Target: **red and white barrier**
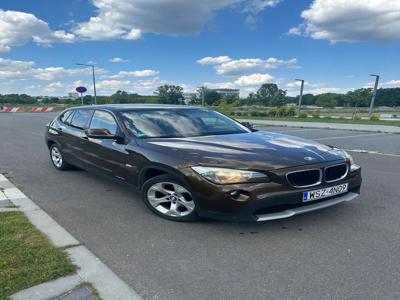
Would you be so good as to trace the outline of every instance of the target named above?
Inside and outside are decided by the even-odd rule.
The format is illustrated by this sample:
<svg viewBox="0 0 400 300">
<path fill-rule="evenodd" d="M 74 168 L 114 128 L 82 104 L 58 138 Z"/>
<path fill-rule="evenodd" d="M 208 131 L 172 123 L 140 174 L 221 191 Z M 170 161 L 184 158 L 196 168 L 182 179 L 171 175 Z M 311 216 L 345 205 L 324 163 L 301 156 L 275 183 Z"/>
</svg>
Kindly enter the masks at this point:
<svg viewBox="0 0 400 300">
<path fill-rule="evenodd" d="M 42 106 L 44 107 L 32 107 L 32 112 L 54 112 L 56 111 L 56 107 L 48 107 Z"/>
<path fill-rule="evenodd" d="M 14 113 L 23 111 L 22 110 L 22 108 L 20 107 L 4 107 L 2 111 L 1 109 L 1 112 L 10 113 Z"/>
</svg>

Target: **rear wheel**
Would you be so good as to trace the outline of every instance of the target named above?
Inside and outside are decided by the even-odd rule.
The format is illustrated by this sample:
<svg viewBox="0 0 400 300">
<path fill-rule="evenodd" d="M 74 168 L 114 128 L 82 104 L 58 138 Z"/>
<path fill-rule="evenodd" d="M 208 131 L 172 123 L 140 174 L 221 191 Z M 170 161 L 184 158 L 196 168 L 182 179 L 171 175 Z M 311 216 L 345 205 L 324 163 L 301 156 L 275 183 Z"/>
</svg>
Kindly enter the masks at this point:
<svg viewBox="0 0 400 300">
<path fill-rule="evenodd" d="M 145 203 L 149 208 L 152 211 L 159 216 L 169 220 L 186 222 L 198 220 L 199 218 L 196 212 L 196 205 L 191 191 L 188 187 L 172 176 L 168 175 L 161 175 L 150 179 L 143 184 L 143 199 Z"/>
<path fill-rule="evenodd" d="M 56 144 L 53 144 L 50 148 L 50 157 L 54 167 L 59 170 L 64 170 L 71 169 L 72 166 L 66 162 L 60 149 Z"/>
</svg>

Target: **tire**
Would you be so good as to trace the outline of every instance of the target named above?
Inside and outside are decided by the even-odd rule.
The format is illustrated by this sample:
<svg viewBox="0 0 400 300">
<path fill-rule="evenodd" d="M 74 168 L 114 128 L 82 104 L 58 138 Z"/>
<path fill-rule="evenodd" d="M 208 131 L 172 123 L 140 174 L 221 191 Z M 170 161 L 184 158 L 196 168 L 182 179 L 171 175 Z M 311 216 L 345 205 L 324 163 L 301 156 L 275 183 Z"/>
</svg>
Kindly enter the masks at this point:
<svg viewBox="0 0 400 300">
<path fill-rule="evenodd" d="M 58 170 L 68 170 L 72 168 L 72 165 L 68 164 L 65 160 L 61 150 L 59 146 L 55 144 L 53 144 L 50 148 L 50 159 L 54 167 Z"/>
<path fill-rule="evenodd" d="M 193 198 L 191 189 L 173 176 L 169 175 L 160 175 L 150 179 L 143 184 L 142 191 L 142 198 L 146 205 L 152 212 L 161 217 L 169 220 L 181 222 L 192 222 L 200 219 L 196 211 L 196 204 Z"/>
</svg>

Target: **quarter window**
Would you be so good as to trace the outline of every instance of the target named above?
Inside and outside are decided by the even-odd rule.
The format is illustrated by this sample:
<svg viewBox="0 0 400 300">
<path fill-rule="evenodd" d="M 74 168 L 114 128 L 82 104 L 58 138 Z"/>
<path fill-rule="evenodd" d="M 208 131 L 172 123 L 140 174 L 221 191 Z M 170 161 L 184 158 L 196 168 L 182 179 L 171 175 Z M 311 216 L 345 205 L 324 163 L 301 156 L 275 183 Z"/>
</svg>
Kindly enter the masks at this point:
<svg viewBox="0 0 400 300">
<path fill-rule="evenodd" d="M 68 124 L 67 120 L 70 119 L 71 116 L 73 112 L 73 110 L 68 110 L 70 111 L 67 111 L 61 115 L 60 120 L 62 123 L 67 124 Z"/>
<path fill-rule="evenodd" d="M 102 111 L 95 111 L 95 112 L 91 121 L 90 128 L 91 129 L 106 129 L 111 133 L 109 134 L 115 135 L 118 127 L 116 122 L 114 118 L 110 113 Z"/>
<path fill-rule="evenodd" d="M 91 115 L 91 111 L 89 110 L 76 110 L 76 111 L 72 118 L 71 123 L 70 125 L 77 128 L 82 129 L 84 129 L 86 126 L 89 120 Z"/>
</svg>

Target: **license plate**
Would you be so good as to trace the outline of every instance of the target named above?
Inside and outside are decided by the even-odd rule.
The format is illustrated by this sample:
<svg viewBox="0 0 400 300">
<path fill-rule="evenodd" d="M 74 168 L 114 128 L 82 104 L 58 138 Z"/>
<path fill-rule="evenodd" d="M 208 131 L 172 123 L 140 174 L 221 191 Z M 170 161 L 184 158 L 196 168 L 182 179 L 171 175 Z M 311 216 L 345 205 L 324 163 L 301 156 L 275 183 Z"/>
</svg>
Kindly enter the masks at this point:
<svg viewBox="0 0 400 300">
<path fill-rule="evenodd" d="M 303 192 L 303 202 L 307 202 L 325 198 L 330 197 L 347 192 L 348 190 L 348 183 L 343 183 L 345 184 L 342 184 L 326 188 L 311 191 Z"/>
</svg>

